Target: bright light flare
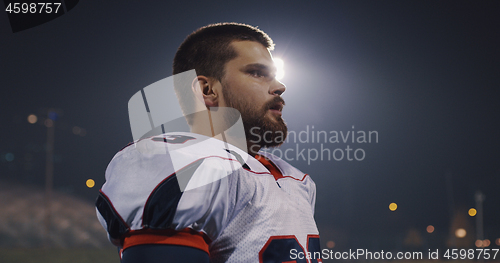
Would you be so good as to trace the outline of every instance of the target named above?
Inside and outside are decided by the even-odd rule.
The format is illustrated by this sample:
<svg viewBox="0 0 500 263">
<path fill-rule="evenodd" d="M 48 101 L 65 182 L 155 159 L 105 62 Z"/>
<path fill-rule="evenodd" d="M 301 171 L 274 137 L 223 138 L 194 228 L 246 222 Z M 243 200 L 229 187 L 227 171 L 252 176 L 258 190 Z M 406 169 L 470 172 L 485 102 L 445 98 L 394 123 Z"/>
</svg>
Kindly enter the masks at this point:
<svg viewBox="0 0 500 263">
<path fill-rule="evenodd" d="M 273 60 L 277 70 L 276 73 L 276 79 L 279 80 L 283 79 L 284 75 L 285 75 L 284 66 L 284 61 L 282 59 L 278 58 L 274 58 Z"/>
<path fill-rule="evenodd" d="M 396 203 L 392 203 L 389 205 L 389 209 L 392 211 L 395 211 L 397 208 L 397 204 Z"/>
</svg>

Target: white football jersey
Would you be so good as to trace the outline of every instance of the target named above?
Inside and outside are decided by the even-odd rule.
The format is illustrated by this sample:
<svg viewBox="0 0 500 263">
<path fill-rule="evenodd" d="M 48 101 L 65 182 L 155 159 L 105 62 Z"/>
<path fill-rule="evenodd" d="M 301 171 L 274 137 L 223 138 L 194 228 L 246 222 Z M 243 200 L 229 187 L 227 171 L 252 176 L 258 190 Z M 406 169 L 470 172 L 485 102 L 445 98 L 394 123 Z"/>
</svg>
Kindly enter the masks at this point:
<svg viewBox="0 0 500 263">
<path fill-rule="evenodd" d="M 319 252 L 319 234 L 313 217 L 315 200 L 315 184 L 311 178 L 286 162 L 266 152 L 259 153 L 269 158 L 282 175 L 273 175 L 265 165 L 242 150 L 217 139 L 191 133 L 168 133 L 138 141 L 124 148 L 114 156 L 106 171 L 106 181 L 96 202 L 97 215 L 112 242 L 125 249 L 131 246 L 143 244 L 173 244 L 195 247 L 207 251 L 212 262 L 283 262 L 295 260 L 299 262 L 322 262 L 318 260 L 290 258 L 301 252 Z"/>
</svg>

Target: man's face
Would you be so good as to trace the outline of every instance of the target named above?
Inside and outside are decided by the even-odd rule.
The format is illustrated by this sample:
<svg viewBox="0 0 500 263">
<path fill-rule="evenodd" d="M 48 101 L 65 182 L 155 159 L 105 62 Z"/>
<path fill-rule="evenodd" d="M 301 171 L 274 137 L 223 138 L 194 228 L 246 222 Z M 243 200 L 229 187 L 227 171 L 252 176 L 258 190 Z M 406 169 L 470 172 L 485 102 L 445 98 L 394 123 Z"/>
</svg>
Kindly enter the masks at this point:
<svg viewBox="0 0 500 263">
<path fill-rule="evenodd" d="M 287 136 L 287 127 L 282 117 L 282 110 L 284 105 L 284 101 L 280 95 L 285 91 L 285 87 L 282 83 L 275 79 L 276 69 L 270 53 L 262 44 L 252 41 L 235 41 L 231 44 L 238 55 L 235 59 L 228 61 L 225 66 L 225 74 L 221 82 L 222 92 L 222 98 L 220 99 L 219 106 L 236 108 L 241 114 L 247 137 L 247 140 L 263 147 L 269 147 L 281 145 Z"/>
</svg>

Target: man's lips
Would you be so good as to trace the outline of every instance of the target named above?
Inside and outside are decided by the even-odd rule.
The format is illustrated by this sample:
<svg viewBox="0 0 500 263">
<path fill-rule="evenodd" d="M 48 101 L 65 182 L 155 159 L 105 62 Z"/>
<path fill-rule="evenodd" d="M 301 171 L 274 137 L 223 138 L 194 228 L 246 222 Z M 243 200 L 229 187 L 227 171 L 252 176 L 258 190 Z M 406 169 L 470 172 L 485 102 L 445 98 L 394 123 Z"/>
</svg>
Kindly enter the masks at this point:
<svg viewBox="0 0 500 263">
<path fill-rule="evenodd" d="M 283 104 L 282 103 L 279 103 L 275 104 L 268 108 L 271 110 L 273 110 L 282 111 L 283 107 Z"/>
<path fill-rule="evenodd" d="M 269 107 L 269 110 L 274 114 L 280 115 L 280 116 L 282 115 L 282 111 L 284 106 L 284 103 L 281 101 L 280 101 L 272 103 Z"/>
<path fill-rule="evenodd" d="M 281 116 L 282 114 L 283 113 L 279 110 L 271 109 L 269 109 L 270 112 L 276 115 L 277 115 Z"/>
</svg>

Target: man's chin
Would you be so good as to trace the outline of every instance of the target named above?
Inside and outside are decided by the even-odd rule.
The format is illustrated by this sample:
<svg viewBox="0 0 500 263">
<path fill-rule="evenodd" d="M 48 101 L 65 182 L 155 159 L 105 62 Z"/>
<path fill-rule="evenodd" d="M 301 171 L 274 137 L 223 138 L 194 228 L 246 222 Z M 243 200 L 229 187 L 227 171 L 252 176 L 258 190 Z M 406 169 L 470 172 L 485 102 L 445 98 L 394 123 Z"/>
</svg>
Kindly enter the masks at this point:
<svg viewBox="0 0 500 263">
<path fill-rule="evenodd" d="M 280 113 L 279 115 L 270 111 L 269 111 L 265 114 L 265 118 L 269 120 L 271 122 L 277 124 L 283 123 L 284 122 Z"/>
</svg>

